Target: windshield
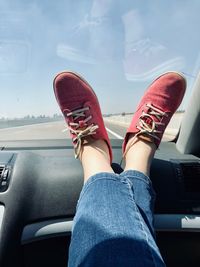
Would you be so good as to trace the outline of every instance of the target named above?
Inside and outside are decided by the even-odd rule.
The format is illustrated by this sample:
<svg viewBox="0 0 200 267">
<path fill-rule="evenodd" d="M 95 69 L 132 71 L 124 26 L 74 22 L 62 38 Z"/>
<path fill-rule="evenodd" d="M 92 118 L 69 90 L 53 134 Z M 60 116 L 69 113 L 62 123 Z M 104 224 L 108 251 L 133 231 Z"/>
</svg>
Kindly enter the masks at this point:
<svg viewBox="0 0 200 267">
<path fill-rule="evenodd" d="M 0 117 L 0 140 L 51 139 L 63 138 L 67 137 L 64 121 L 55 100 L 52 87 L 52 81 L 56 73 L 62 70 L 73 70 L 85 77 L 94 89 L 99 99 L 103 113 L 108 123 L 116 124 L 114 129 L 107 126 L 111 138 L 123 138 L 124 132 L 122 128 L 129 122 L 131 115 L 134 111 L 139 100 L 147 87 L 155 77 L 164 72 L 174 70 L 185 73 L 188 83 L 187 92 L 178 114 L 178 122 L 171 128 L 177 129 L 192 91 L 192 87 L 198 74 L 200 62 L 200 37 L 199 32 L 200 18 L 199 14 L 200 6 L 200 1 L 196 0 L 192 1 L 179 0 L 175 1 L 113 0 L 79 0 L 75 1 L 65 0 L 54 1 L 44 0 L 0 0 L 0 90 L 1 94 Z M 121 126 L 120 131 L 116 125 Z"/>
</svg>

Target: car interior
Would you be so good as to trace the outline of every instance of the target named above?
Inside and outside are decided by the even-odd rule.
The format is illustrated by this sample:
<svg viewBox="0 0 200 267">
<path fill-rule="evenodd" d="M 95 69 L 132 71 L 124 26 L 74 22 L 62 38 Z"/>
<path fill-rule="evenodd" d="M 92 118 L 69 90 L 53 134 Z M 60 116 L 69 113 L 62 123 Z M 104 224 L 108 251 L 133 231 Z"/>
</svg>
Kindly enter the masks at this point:
<svg viewBox="0 0 200 267">
<path fill-rule="evenodd" d="M 53 140 L 35 141 L 14 141 L 0 142 L 1 149 L 0 154 L 0 266 L 4 267 L 17 266 L 23 267 L 42 266 L 66 266 L 72 226 L 77 202 L 83 183 L 83 173 L 79 161 L 75 161 L 73 157 L 73 150 L 70 140 Z M 199 124 L 200 120 L 200 75 L 195 82 L 193 93 L 183 119 L 178 135 L 173 142 L 162 142 L 152 164 L 150 177 L 157 195 L 155 210 L 155 225 L 157 242 L 167 266 L 200 266 L 200 256 L 199 252 L 200 242 L 200 146 L 199 138 L 200 134 Z M 124 168 L 119 165 L 121 158 L 121 140 L 111 140 L 114 154 L 113 169 L 119 173 Z"/>
<path fill-rule="evenodd" d="M 147 85 L 158 74 L 171 70 L 182 72 L 186 76 L 188 85 L 183 105 L 180 109 L 183 115 L 177 135 L 170 141 L 162 141 L 152 163 L 150 177 L 157 196 L 156 198 L 154 219 L 157 243 L 167 267 L 200 267 L 200 90 L 199 15 L 200 1 L 188 1 L 154 1 L 110 0 L 61 1 L 39 0 L 0 0 L 0 91 L 1 95 L 0 114 L 0 267 L 62 267 L 67 266 L 70 241 L 76 207 L 83 184 L 83 171 L 79 160 L 74 160 L 74 151 L 71 141 L 64 130 L 52 124 L 52 120 L 63 127 L 64 120 L 58 112 L 52 89 L 52 77 L 58 71 L 68 69 L 79 72 L 89 80 L 100 100 L 104 115 L 116 114 L 124 117 L 133 113 L 139 99 Z M 124 164 L 120 165 L 122 157 L 122 137 L 111 140 L 113 151 L 112 169 L 117 173 L 123 172 Z M 38 137 L 32 139 L 32 133 Z M 46 124 L 46 131 L 42 128 Z"/>
</svg>

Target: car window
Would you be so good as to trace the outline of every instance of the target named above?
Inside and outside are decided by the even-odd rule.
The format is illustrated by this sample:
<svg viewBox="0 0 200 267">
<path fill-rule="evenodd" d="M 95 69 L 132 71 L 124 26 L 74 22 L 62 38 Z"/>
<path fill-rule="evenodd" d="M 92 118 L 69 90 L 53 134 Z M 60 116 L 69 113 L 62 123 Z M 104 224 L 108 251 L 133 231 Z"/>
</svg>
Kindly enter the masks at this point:
<svg viewBox="0 0 200 267">
<path fill-rule="evenodd" d="M 52 83 L 55 74 L 62 70 L 73 70 L 85 77 L 94 89 L 99 99 L 111 138 L 123 138 L 126 126 L 136 108 L 138 102 L 147 87 L 155 77 L 166 71 L 173 70 L 181 72 L 186 76 L 188 83 L 187 91 L 183 102 L 179 109 L 177 117 L 171 128 L 177 132 L 179 126 L 192 91 L 193 85 L 198 74 L 200 62 L 200 55 L 199 51 L 200 37 L 199 33 L 200 18 L 199 14 L 200 2 L 196 0 L 192 1 L 179 0 L 173 1 L 143 1 L 100 0 L 71 1 L 62 0 L 58 1 L 36 0 L 0 0 L 0 90 L 1 94 L 0 117 L 0 140 L 50 139 L 69 138 L 63 118 L 58 108 L 53 94 Z M 114 122 L 117 127 L 111 126 Z"/>
</svg>

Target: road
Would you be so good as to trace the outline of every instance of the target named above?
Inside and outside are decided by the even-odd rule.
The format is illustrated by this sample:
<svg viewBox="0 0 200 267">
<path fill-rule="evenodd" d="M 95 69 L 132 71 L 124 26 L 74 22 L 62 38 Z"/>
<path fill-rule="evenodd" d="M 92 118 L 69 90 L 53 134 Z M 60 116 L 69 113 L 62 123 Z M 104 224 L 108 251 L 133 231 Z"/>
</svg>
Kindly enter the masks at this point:
<svg viewBox="0 0 200 267">
<path fill-rule="evenodd" d="M 61 139 L 70 138 L 69 133 L 69 132 L 66 127 L 64 121 L 56 121 L 58 122 L 53 122 L 41 123 L 32 125 L 28 125 L 15 127 L 10 128 L 0 129 L 0 141 L 11 140 L 24 140 L 55 139 Z M 117 125 L 109 122 L 105 122 L 106 128 L 110 139 L 123 139 L 125 135 L 126 131 L 126 127 L 121 125 Z M 167 138 L 167 140 L 171 138 L 170 136 L 165 136 L 165 141 Z"/>
</svg>

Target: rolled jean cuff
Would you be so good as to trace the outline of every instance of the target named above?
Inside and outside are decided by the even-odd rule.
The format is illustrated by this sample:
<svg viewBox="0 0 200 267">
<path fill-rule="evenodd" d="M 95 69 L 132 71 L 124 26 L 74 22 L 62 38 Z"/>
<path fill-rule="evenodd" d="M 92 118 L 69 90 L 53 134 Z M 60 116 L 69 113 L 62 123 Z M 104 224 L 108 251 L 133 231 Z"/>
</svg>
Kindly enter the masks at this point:
<svg viewBox="0 0 200 267">
<path fill-rule="evenodd" d="M 124 177 L 129 178 L 129 177 L 141 180 L 152 186 L 152 183 L 149 177 L 143 173 L 139 171 L 135 170 L 129 170 L 122 172 L 120 175 Z"/>
</svg>

